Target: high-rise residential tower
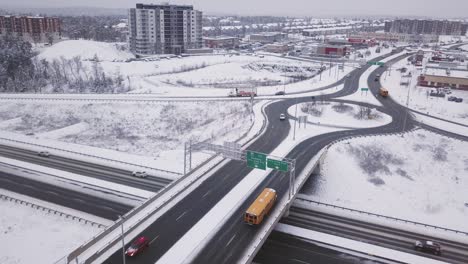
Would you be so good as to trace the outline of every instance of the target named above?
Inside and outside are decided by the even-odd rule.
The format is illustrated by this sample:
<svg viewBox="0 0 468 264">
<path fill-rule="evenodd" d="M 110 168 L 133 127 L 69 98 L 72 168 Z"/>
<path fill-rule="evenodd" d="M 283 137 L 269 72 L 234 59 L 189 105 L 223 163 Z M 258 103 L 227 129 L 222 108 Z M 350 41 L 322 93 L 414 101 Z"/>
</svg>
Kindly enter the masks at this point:
<svg viewBox="0 0 468 264">
<path fill-rule="evenodd" d="M 129 37 L 128 39 L 131 51 L 138 55 L 165 54 L 179 54 L 184 52 L 188 49 L 202 47 L 202 12 L 193 9 L 192 5 L 172 5 L 164 3 L 165 4 L 137 4 L 136 7 L 129 10 Z"/>
</svg>

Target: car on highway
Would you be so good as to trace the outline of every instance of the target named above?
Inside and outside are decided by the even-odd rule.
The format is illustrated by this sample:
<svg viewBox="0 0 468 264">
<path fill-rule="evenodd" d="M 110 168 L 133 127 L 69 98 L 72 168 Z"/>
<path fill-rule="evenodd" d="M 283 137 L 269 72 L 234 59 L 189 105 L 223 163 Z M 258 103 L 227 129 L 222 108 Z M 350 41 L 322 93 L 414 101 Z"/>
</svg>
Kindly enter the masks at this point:
<svg viewBox="0 0 468 264">
<path fill-rule="evenodd" d="M 415 242 L 414 249 L 418 251 L 431 253 L 437 255 L 441 255 L 441 245 L 433 241 L 427 240 L 418 240 L 416 241 Z"/>
<path fill-rule="evenodd" d="M 36 153 L 38 154 L 37 155 L 41 157 L 50 157 L 50 153 L 47 151 L 40 151 Z"/>
<path fill-rule="evenodd" d="M 285 95 L 285 92 L 283 91 L 279 91 L 274 94 L 276 95 Z"/>
<path fill-rule="evenodd" d="M 281 113 L 279 119 L 281 120 L 285 120 L 286 119 L 286 115 L 283 113 Z"/>
<path fill-rule="evenodd" d="M 132 257 L 140 253 L 149 246 L 149 241 L 146 237 L 142 236 L 140 237 L 139 237 L 131 243 L 131 245 L 126 249 L 125 254 L 127 256 Z"/>
<path fill-rule="evenodd" d="M 148 176 L 146 172 L 144 171 L 133 171 L 132 174 L 132 176 L 142 178 L 146 178 Z"/>
<path fill-rule="evenodd" d="M 379 81 L 380 77 L 380 74 L 377 74 L 375 77 L 374 81 L 376 82 Z"/>
</svg>

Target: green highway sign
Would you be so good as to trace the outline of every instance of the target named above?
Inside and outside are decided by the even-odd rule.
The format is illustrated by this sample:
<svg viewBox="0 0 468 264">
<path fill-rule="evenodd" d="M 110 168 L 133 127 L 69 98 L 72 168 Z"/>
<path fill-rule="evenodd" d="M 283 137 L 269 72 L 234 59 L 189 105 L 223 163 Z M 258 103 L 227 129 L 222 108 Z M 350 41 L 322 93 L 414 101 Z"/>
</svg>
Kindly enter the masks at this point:
<svg viewBox="0 0 468 264">
<path fill-rule="evenodd" d="M 282 171 L 287 172 L 288 170 L 288 163 L 286 162 L 281 161 L 272 159 L 267 159 L 267 167 L 273 169 Z"/>
<path fill-rule="evenodd" d="M 247 160 L 247 165 L 250 167 L 259 169 L 266 170 L 266 156 L 265 154 L 251 151 L 247 151 L 247 156 L 246 154 Z"/>
<path fill-rule="evenodd" d="M 368 88 L 361 88 L 361 91 L 368 91 L 370 89 Z"/>
<path fill-rule="evenodd" d="M 386 63 L 382 62 L 369 61 L 368 64 L 371 65 L 372 65 L 382 66 Z"/>
</svg>

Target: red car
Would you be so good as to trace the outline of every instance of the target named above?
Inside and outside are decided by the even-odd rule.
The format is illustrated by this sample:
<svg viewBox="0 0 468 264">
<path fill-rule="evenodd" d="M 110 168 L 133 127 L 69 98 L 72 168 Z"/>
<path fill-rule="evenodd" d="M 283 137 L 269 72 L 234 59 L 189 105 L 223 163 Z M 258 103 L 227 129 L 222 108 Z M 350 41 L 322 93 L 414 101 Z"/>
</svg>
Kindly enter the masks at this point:
<svg viewBox="0 0 468 264">
<path fill-rule="evenodd" d="M 132 257 L 136 255 L 142 251 L 147 247 L 149 246 L 149 241 L 146 237 L 142 236 L 138 238 L 127 248 L 127 249 L 125 253 L 126 255 L 127 256 Z"/>
</svg>

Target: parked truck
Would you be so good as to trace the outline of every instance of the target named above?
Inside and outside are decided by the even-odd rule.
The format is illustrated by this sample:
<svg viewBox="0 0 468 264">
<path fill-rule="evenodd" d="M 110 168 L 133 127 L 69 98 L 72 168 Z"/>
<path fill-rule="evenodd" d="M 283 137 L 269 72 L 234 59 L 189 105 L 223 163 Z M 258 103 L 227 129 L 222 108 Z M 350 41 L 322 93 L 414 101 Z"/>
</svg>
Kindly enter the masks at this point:
<svg viewBox="0 0 468 264">
<path fill-rule="evenodd" d="M 229 97 L 246 97 L 257 96 L 257 88 L 236 88 L 229 93 Z"/>
</svg>

